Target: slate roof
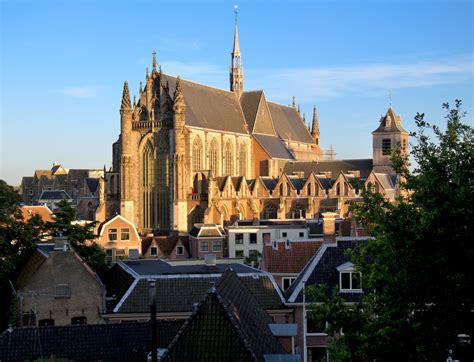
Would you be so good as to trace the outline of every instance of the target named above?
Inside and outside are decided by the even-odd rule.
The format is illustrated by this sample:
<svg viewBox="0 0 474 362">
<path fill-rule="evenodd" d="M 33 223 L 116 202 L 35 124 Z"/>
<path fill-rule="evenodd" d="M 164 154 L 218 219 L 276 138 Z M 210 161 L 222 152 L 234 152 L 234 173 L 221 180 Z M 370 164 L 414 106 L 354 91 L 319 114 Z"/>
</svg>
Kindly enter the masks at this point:
<svg viewBox="0 0 474 362">
<path fill-rule="evenodd" d="M 330 296 L 332 290 L 335 286 L 339 288 L 339 273 L 336 268 L 350 260 L 346 253 L 350 249 L 356 248 L 358 242 L 362 242 L 368 238 L 359 238 L 347 237 L 345 238 L 337 238 L 335 243 L 325 243 L 313 256 L 295 281 L 285 293 L 287 297 L 287 302 L 302 302 L 302 281 L 307 280 L 306 285 L 327 285 L 327 295 Z M 354 302 L 360 300 L 362 293 L 345 293 L 340 294 L 347 302 Z M 307 298 L 308 302 L 312 301 Z"/>
<path fill-rule="evenodd" d="M 23 176 L 22 179 L 22 183 L 20 183 L 24 186 L 32 186 L 34 181 L 34 177 L 30 176 Z"/>
<path fill-rule="evenodd" d="M 151 346 L 151 328 L 148 322 L 134 323 L 67 326 L 41 327 L 35 327 L 7 330 L 0 335 L 0 361 L 12 361 L 33 360 L 51 357 L 79 361 L 145 361 Z M 166 348 L 182 325 L 184 321 L 157 321 L 157 342 L 158 348 Z"/>
<path fill-rule="evenodd" d="M 270 330 L 269 325 L 273 321 L 270 317 L 262 308 L 257 299 L 246 287 L 233 271 L 227 270 L 213 287 L 209 289 L 204 299 L 200 302 L 195 311 L 182 327 L 175 338 L 171 343 L 165 355 L 164 360 L 223 361 L 229 360 L 236 361 L 264 361 L 264 356 L 270 354 L 287 354 Z"/>
<path fill-rule="evenodd" d="M 142 238 L 142 254 L 146 253 L 154 240 L 164 255 L 167 257 L 170 255 L 178 243 L 179 240 L 189 254 L 189 239 L 188 235 L 184 236 L 178 235 L 174 233 L 170 235 L 157 236 L 151 237 L 146 237 Z"/>
<path fill-rule="evenodd" d="M 285 247 L 285 242 L 277 242 L 277 249 L 274 249 L 272 245 L 265 245 L 263 251 L 263 256 L 262 263 L 264 264 L 265 270 L 271 273 L 300 273 L 309 260 L 322 245 L 322 241 L 299 241 L 295 242 L 290 242 L 290 248 Z"/>
<path fill-rule="evenodd" d="M 71 198 L 66 191 L 62 190 L 44 190 L 39 198 L 41 200 L 58 200 L 71 199 Z"/>
<path fill-rule="evenodd" d="M 212 224 L 204 224 L 198 223 L 193 226 L 193 227 L 189 233 L 189 235 L 196 238 L 201 237 L 223 237 L 225 234 L 225 232 L 220 225 Z"/>
<path fill-rule="evenodd" d="M 270 157 L 274 158 L 279 159 L 293 160 L 294 158 L 283 142 L 280 137 L 269 135 L 257 134 L 253 134 L 254 138 Z"/>
<path fill-rule="evenodd" d="M 396 184 L 397 175 L 396 174 L 392 175 L 385 173 L 375 173 L 376 178 L 379 180 L 382 185 L 383 188 L 386 189 L 394 189 Z"/>
<path fill-rule="evenodd" d="M 360 171 L 360 178 L 367 178 L 372 170 L 373 163 L 371 159 L 350 159 L 352 160 L 318 161 L 299 161 L 287 162 L 284 167 L 284 172 L 289 175 L 295 172 L 304 172 L 304 177 L 307 178 L 313 171 L 316 175 L 321 172 L 331 172 L 333 180 L 337 178 L 341 172 L 346 173 L 349 171 Z"/>
<path fill-rule="evenodd" d="M 87 185 L 91 193 L 95 193 L 98 187 L 99 183 L 99 179 L 97 178 L 89 178 L 89 177 L 85 179 Z"/>
<path fill-rule="evenodd" d="M 262 96 L 263 92 L 262 90 L 258 90 L 254 91 L 250 91 L 242 93 L 240 100 L 241 106 L 250 132 L 253 132 L 256 118 L 261 96 Z"/>
<path fill-rule="evenodd" d="M 248 134 L 247 125 L 237 96 L 232 92 L 211 87 L 190 81 L 182 79 L 181 82 L 186 108 L 185 113 L 186 125 L 191 126 L 241 134 Z M 176 78 L 169 75 L 163 74 L 163 83 L 169 82 L 169 94 L 174 94 L 176 83 Z"/>
<path fill-rule="evenodd" d="M 260 175 L 260 179 L 267 189 L 271 191 L 272 190 L 275 188 L 278 182 L 279 181 L 271 177 L 261 176 Z"/>
<path fill-rule="evenodd" d="M 374 131 L 371 133 L 399 132 L 402 132 L 407 133 L 407 132 L 401 125 L 401 117 L 394 112 L 392 107 L 390 105 L 389 107 L 386 114 L 386 115 L 381 117 L 380 120 L 380 124 L 378 128 Z M 387 127 L 387 119 L 390 117 L 391 121 Z"/>
<path fill-rule="evenodd" d="M 314 141 L 305 125 L 295 109 L 292 107 L 285 106 L 271 102 L 267 102 L 271 115 L 275 129 L 280 137 L 285 140 L 289 140 L 312 144 Z"/>
<path fill-rule="evenodd" d="M 296 190 L 301 190 L 303 187 L 306 181 L 306 179 L 300 178 L 293 176 L 288 176 L 288 179 Z"/>
</svg>

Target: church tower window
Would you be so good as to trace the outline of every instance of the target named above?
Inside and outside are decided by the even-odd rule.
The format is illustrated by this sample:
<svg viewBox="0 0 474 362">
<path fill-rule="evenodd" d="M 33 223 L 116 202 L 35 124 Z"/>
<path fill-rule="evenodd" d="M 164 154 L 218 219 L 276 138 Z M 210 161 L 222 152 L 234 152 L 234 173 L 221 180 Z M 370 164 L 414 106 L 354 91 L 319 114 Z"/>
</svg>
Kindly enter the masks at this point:
<svg viewBox="0 0 474 362">
<path fill-rule="evenodd" d="M 200 138 L 196 137 L 193 143 L 192 154 L 192 170 L 194 171 L 198 171 L 203 169 L 202 160 L 202 143 Z"/>
<path fill-rule="evenodd" d="M 218 148 L 215 139 L 213 139 L 210 144 L 209 147 L 208 155 L 209 163 L 209 168 L 216 177 L 218 173 Z"/>
<path fill-rule="evenodd" d="M 241 144 L 240 146 L 239 153 L 239 170 L 238 175 L 242 176 L 246 176 L 247 162 L 247 154 L 245 146 L 245 144 Z"/>
<path fill-rule="evenodd" d="M 225 148 L 224 155 L 224 174 L 230 176 L 233 174 L 233 157 L 232 146 L 230 141 L 227 141 Z"/>
<path fill-rule="evenodd" d="M 153 147 L 149 141 L 145 146 L 143 151 L 142 158 L 142 165 L 143 205 L 143 216 L 143 224 L 144 228 L 150 228 L 153 226 L 154 216 L 154 193 L 155 165 L 155 161 L 153 151 Z"/>
<path fill-rule="evenodd" d="M 390 155 L 391 149 L 391 139 L 382 139 L 382 155 L 387 156 L 385 155 Z"/>
</svg>

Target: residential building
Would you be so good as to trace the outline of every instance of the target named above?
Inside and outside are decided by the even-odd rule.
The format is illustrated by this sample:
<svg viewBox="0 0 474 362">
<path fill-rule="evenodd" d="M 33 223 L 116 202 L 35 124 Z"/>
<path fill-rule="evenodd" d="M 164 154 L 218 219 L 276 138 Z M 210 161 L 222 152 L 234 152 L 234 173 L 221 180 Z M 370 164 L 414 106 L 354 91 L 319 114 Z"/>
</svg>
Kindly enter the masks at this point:
<svg viewBox="0 0 474 362">
<path fill-rule="evenodd" d="M 161 235 L 155 236 L 151 235 L 142 238 L 142 258 L 158 259 L 156 258 L 171 260 L 179 260 L 191 258 L 191 252 L 189 239 L 189 235 L 181 235 L 175 231 L 166 235 Z"/>
<path fill-rule="evenodd" d="M 142 241 L 135 227 L 131 222 L 120 215 L 116 215 L 111 219 L 103 223 L 99 224 L 97 232 L 98 236 L 97 240 L 97 244 L 101 246 L 105 251 L 110 260 L 114 261 L 120 259 L 128 258 L 133 253 L 132 257 L 138 258 L 141 254 Z"/>
<path fill-rule="evenodd" d="M 21 206 L 21 210 L 23 218 L 24 221 L 28 221 L 32 216 L 36 215 L 40 216 L 44 223 L 45 222 L 54 222 L 53 213 L 46 205 L 37 206 L 31 205 L 23 205 L 25 206 Z"/>
<path fill-rule="evenodd" d="M 39 244 L 36 250 L 22 269 L 16 282 L 17 296 L 18 325 L 22 327 L 27 326 L 49 326 L 54 325 L 59 326 L 79 324 L 91 324 L 104 323 L 101 315 L 105 308 L 105 287 L 99 278 L 77 253 L 72 250 L 64 238 L 56 238 L 55 243 Z"/>
<path fill-rule="evenodd" d="M 227 256 L 226 234 L 224 230 L 220 225 L 212 224 L 195 224 L 189 233 L 189 241 L 191 256 L 196 259 L 203 259 L 208 255 L 212 255 L 216 258 L 222 258 Z"/>
</svg>

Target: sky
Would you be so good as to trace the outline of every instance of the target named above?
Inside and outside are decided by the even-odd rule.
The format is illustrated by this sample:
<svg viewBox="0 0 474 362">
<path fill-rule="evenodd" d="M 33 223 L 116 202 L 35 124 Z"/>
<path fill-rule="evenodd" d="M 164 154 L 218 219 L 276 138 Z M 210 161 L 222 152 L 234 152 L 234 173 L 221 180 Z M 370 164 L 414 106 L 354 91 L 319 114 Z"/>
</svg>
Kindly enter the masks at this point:
<svg viewBox="0 0 474 362">
<path fill-rule="evenodd" d="M 32 176 L 35 169 L 49 169 L 55 161 L 69 168 L 110 168 L 112 161 L 112 143 L 117 140 L 120 130 L 119 110 L 124 80 L 128 80 L 132 96 L 138 94 L 140 80 L 144 81 L 146 67 L 151 67 L 153 49 L 165 73 L 224 89 L 229 87 L 228 71 L 234 31 L 234 4 L 238 5 L 239 34 L 246 90 L 263 89 L 268 100 L 288 105 L 293 95 L 310 122 L 314 104 L 317 108 L 323 149 L 334 147 L 337 159 L 372 158 L 372 133 L 391 101 L 395 112 L 402 115 L 404 129 L 415 130 L 414 117 L 417 112 L 424 113 L 427 121 L 443 126 L 445 113 L 440 105 L 460 98 L 467 113 L 465 122 L 473 125 L 474 21 L 474 1 L 398 0 L 267 1 L 257 0 L 170 1 L 30 0 L 0 0 L 1 26 L 0 61 L 0 137 L 0 178 L 14 185 L 20 184 L 22 176 Z"/>
</svg>

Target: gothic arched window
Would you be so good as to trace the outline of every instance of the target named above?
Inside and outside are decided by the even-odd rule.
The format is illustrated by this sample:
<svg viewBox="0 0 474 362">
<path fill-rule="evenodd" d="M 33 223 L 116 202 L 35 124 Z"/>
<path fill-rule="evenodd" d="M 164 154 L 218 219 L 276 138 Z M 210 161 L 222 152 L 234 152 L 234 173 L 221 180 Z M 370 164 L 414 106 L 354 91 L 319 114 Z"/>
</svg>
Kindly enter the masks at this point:
<svg viewBox="0 0 474 362">
<path fill-rule="evenodd" d="M 277 206 L 271 203 L 267 203 L 264 208 L 262 212 L 262 219 L 277 219 Z"/>
<path fill-rule="evenodd" d="M 233 172 L 233 155 L 232 146 L 230 141 L 227 141 L 224 152 L 224 175 L 232 176 Z"/>
<path fill-rule="evenodd" d="M 154 215 L 155 217 L 154 208 L 154 202 L 155 168 L 155 160 L 153 147 L 151 142 L 147 142 L 143 150 L 142 157 L 142 187 L 143 206 L 142 213 L 143 211 L 142 219 L 144 228 L 152 228 L 154 223 Z"/>
<path fill-rule="evenodd" d="M 209 168 L 216 177 L 218 173 L 218 148 L 217 143 L 215 139 L 212 139 L 209 146 L 208 150 Z"/>
<path fill-rule="evenodd" d="M 240 145 L 239 152 L 239 166 L 238 175 L 242 176 L 246 176 L 247 164 L 247 155 L 245 142 Z"/>
<path fill-rule="evenodd" d="M 202 160 L 202 148 L 203 150 L 201 139 L 198 137 L 196 137 L 193 143 L 192 150 L 192 171 L 198 171 L 203 169 Z"/>
</svg>

